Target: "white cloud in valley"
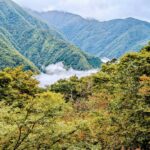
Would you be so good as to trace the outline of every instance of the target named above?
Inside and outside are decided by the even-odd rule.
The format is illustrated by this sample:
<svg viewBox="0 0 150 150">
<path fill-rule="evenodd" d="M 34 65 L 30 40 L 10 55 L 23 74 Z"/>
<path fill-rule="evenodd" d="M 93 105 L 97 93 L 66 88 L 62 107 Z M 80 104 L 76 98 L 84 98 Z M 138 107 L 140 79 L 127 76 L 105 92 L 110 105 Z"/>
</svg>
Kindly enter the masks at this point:
<svg viewBox="0 0 150 150">
<path fill-rule="evenodd" d="M 70 78 L 70 77 L 75 75 L 80 78 L 83 77 L 90 75 L 97 72 L 99 70 L 95 69 L 94 69 L 86 71 L 81 71 L 75 70 L 71 68 L 67 70 L 64 66 L 63 63 L 60 62 L 56 64 L 52 64 L 47 67 L 46 66 L 45 73 L 42 73 L 36 76 L 35 78 L 40 82 L 40 86 L 43 87 L 53 84 L 59 80 L 62 79 L 66 79 Z"/>
<path fill-rule="evenodd" d="M 84 17 L 95 18 L 102 21 L 104 20 L 108 20 L 112 19 L 121 18 L 133 17 L 144 20 L 150 21 L 150 0 L 13 0 L 22 6 L 25 7 L 35 10 L 40 11 L 52 10 L 56 10 L 65 11 L 78 14 Z"/>
</svg>

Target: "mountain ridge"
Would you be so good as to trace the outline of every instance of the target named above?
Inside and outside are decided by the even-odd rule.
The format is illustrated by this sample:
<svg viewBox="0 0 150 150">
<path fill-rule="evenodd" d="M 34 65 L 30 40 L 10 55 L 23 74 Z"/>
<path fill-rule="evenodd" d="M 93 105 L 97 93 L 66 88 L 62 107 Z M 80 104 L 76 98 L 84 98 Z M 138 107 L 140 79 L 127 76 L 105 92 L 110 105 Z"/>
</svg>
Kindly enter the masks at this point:
<svg viewBox="0 0 150 150">
<path fill-rule="evenodd" d="M 60 61 L 64 63 L 67 67 L 71 67 L 75 69 L 84 70 L 90 69 L 93 68 L 97 68 L 100 66 L 101 62 L 99 59 L 86 53 L 82 51 L 77 47 L 68 41 L 64 39 L 61 33 L 61 32 L 53 30 L 49 25 L 45 23 L 31 15 L 15 3 L 9 0 L 1 0 L 0 3 L 0 26 L 6 30 L 9 33 L 7 38 L 11 38 L 11 43 L 16 49 L 21 54 L 32 62 L 40 69 L 44 66 L 48 66 L 49 64 L 56 63 Z"/>
<path fill-rule="evenodd" d="M 49 11 L 47 12 L 38 12 L 37 15 L 46 21 L 51 25 L 55 27 L 61 32 L 65 35 L 68 40 L 79 47 L 83 50 L 94 55 L 101 57 L 117 58 L 121 56 L 125 53 L 129 51 L 137 51 L 150 40 L 150 23 L 145 21 L 141 21 L 141 20 L 130 17 L 123 19 L 116 19 L 108 21 L 101 21 L 90 19 L 86 19 L 78 15 L 70 13 L 58 11 Z M 116 49 L 115 47 L 111 48 L 113 44 L 114 45 L 117 45 Z M 122 41 L 118 42 L 119 38 Z M 34 15 L 37 12 L 33 12 Z M 136 40 L 132 40 L 132 38 L 134 39 Z"/>
</svg>

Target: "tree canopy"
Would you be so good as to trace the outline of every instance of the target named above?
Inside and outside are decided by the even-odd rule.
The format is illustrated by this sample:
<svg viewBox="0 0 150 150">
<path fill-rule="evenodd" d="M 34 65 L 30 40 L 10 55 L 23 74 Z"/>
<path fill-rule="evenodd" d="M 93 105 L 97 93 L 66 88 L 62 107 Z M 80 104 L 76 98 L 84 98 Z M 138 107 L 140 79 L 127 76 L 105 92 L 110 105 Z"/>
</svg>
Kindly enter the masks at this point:
<svg viewBox="0 0 150 150">
<path fill-rule="evenodd" d="M 61 80 L 58 82 L 45 89 L 38 88 L 38 83 L 34 78 L 34 73 L 31 71 L 23 71 L 22 67 L 18 67 L 13 69 L 7 68 L 1 71 L 0 72 L 0 149 L 20 150 L 27 149 L 31 150 L 36 149 L 70 150 L 74 149 L 93 150 L 103 150 L 112 149 L 116 150 L 123 149 L 138 149 L 148 150 L 150 146 L 150 74 L 150 45 L 146 45 L 140 52 L 128 53 L 118 60 L 107 62 L 109 63 L 104 64 L 99 72 L 88 77 L 85 77 L 80 79 L 75 76 L 70 78 L 69 80 Z"/>
</svg>

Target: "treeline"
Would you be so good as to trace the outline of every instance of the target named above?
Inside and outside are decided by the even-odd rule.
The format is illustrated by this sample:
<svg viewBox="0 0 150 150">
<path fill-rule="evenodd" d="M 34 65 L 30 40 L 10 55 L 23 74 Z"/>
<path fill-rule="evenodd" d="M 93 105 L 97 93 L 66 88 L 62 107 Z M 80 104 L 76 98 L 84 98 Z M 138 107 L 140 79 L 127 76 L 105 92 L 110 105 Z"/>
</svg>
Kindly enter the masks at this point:
<svg viewBox="0 0 150 150">
<path fill-rule="evenodd" d="M 79 79 L 75 76 L 67 80 L 61 80 L 55 84 L 45 89 L 38 88 L 38 82 L 33 78 L 34 74 L 30 71 L 23 71 L 21 67 L 13 69 L 7 68 L 0 72 L 0 149 L 5 150 L 21 150 L 25 149 L 34 150 L 46 149 L 59 150 L 74 150 L 78 149 L 89 150 L 103 150 L 138 149 L 149 150 L 150 144 L 150 63 L 150 44 L 141 50 L 140 52 L 127 54 L 118 60 L 113 60 L 102 66 L 101 71 L 88 77 Z"/>
</svg>

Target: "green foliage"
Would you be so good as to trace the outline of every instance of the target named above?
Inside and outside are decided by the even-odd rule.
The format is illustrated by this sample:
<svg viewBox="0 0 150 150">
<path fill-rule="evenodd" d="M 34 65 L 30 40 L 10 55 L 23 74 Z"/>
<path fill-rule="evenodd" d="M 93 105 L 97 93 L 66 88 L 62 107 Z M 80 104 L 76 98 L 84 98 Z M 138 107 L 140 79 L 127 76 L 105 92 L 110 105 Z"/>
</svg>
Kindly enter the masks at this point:
<svg viewBox="0 0 150 150">
<path fill-rule="evenodd" d="M 20 100 L 20 104 L 19 102 L 18 105 L 22 105 L 23 101 L 30 98 L 35 97 L 35 96 L 39 90 L 38 87 L 38 83 L 33 77 L 32 79 L 33 73 L 31 71 L 27 71 L 23 72 L 21 67 L 20 67 L 13 69 L 7 68 L 0 72 L 0 101 L 6 100 L 5 101 L 9 104 L 16 100 Z"/>
<path fill-rule="evenodd" d="M 147 149 L 149 146 L 149 119 L 149 105 L 148 98 L 149 84 L 148 82 L 150 74 L 150 59 L 149 46 L 144 47 L 139 53 L 131 53 L 127 54 L 120 59 L 118 63 L 108 64 L 102 67 L 101 71 L 109 75 L 109 82 L 106 80 L 104 87 L 102 83 L 101 88 L 102 88 L 106 88 L 108 94 L 113 95 L 109 103 L 108 112 L 110 116 L 111 121 L 108 127 L 108 134 L 115 138 L 111 139 L 108 145 L 112 145 L 111 147 L 121 148 L 121 145 L 124 145 L 126 147 L 131 147 L 135 148 L 139 147 L 143 147 L 143 149 Z M 100 81 L 105 81 L 102 79 L 100 78 Z M 117 142 L 116 139 L 120 139 Z M 106 86 L 109 84 L 110 87 Z M 142 93 L 144 94 L 142 97 Z"/>
<path fill-rule="evenodd" d="M 41 70 L 48 65 L 53 63 L 62 62 L 67 66 L 75 69 L 84 70 L 94 68 L 99 68 L 101 63 L 100 59 L 89 55 L 83 52 L 78 48 L 65 40 L 61 34 L 52 28 L 51 28 L 46 24 L 42 22 L 30 15 L 24 10 L 16 4 L 11 1 L 7 0 L 1 0 L 0 11 L 0 21 L 1 19 L 0 25 L 2 29 L 0 31 L 0 35 L 5 35 L 5 42 L 1 36 L 0 38 L 0 47 L 1 53 L 0 57 L 2 60 L 0 66 L 1 68 L 14 66 L 23 65 L 27 59 L 34 63 L 34 65 L 30 63 L 31 64 L 27 66 L 37 67 Z M 29 64 L 29 61 L 25 63 Z M 9 53 L 9 55 L 6 54 Z M 25 67 L 28 68 L 30 67 Z"/>
<path fill-rule="evenodd" d="M 58 93 L 64 94 L 65 98 L 67 101 L 70 100 L 76 101 L 77 100 L 83 99 L 87 99 L 87 95 L 88 96 L 92 93 L 91 88 L 92 86 L 90 80 L 88 80 L 88 81 L 84 79 L 84 78 L 80 80 L 81 79 L 79 79 L 75 76 L 72 77 L 68 80 L 61 80 L 57 82 L 57 83 L 50 86 L 50 90 Z"/>
<path fill-rule="evenodd" d="M 101 71 L 88 77 L 78 79 L 76 76 L 72 77 L 68 80 L 61 80 L 57 83 L 46 89 L 41 89 L 38 87 L 38 83 L 34 78 L 33 72 L 29 71 L 23 71 L 21 67 L 18 67 L 14 69 L 7 68 L 0 72 L 0 149 L 17 150 L 27 149 L 31 150 L 36 149 L 46 149 L 59 150 L 66 149 L 70 150 L 74 149 L 107 150 L 112 149 L 116 150 L 121 149 L 138 149 L 148 150 L 150 146 L 150 136 L 149 134 L 150 124 L 150 46 L 150 44 L 137 53 L 128 53 L 119 60 L 109 62 L 103 65 Z"/>
<path fill-rule="evenodd" d="M 65 105 L 62 98 L 59 94 L 49 93 L 43 93 L 38 95 L 34 98 L 32 99 L 27 99 L 23 102 L 24 106 L 23 107 L 19 107 L 16 105 L 17 101 L 11 105 L 7 106 L 5 103 L 1 102 L 1 121 L 5 122 L 5 124 L 0 124 L 4 132 L 1 133 L 1 136 L 3 136 L 3 139 L 1 139 L 1 148 L 4 149 L 34 149 L 38 148 L 36 147 L 49 149 L 54 143 L 57 138 L 57 134 L 56 132 L 57 127 L 55 127 L 56 121 L 60 115 L 62 115 L 63 111 L 64 110 L 62 110 Z"/>
<path fill-rule="evenodd" d="M 150 46 L 148 45 L 143 48 L 139 53 L 129 53 L 124 56 L 118 61 L 109 62 L 103 65 L 100 72 L 90 77 L 76 80 L 76 84 L 72 84 L 71 79 L 67 81 L 61 81 L 51 86 L 51 89 L 57 92 L 60 92 L 66 96 L 73 88 L 76 91 L 72 95 L 76 98 L 73 98 L 81 101 L 75 101 L 74 107 L 77 112 L 87 116 L 90 114 L 93 118 L 98 119 L 99 129 L 98 124 L 95 128 L 97 136 L 100 140 L 99 142 L 101 143 L 102 149 L 119 149 L 123 146 L 126 148 L 132 148 L 134 149 L 140 147 L 144 149 L 144 150 L 148 149 L 150 136 L 149 137 L 150 120 L 149 116 L 150 106 L 149 100 L 150 88 L 149 80 L 150 76 Z M 84 80 L 91 84 L 90 91 L 87 95 L 82 97 L 76 94 L 79 88 L 79 85 L 86 88 L 84 88 L 79 92 L 84 93 L 85 89 L 89 86 L 82 82 Z M 65 82 L 65 85 L 69 85 L 68 90 L 63 91 L 64 87 L 63 86 Z M 70 100 L 73 99 L 69 96 Z M 92 116 L 94 112 L 94 117 Z"/>
<path fill-rule="evenodd" d="M 32 14 L 35 14 L 43 19 L 49 23 L 49 25 L 54 26 L 58 29 L 65 35 L 68 40 L 72 42 L 83 50 L 90 53 L 100 57 L 117 58 L 121 56 L 125 53 L 131 51 L 138 51 L 143 46 L 150 40 L 150 23 L 139 20 L 133 18 L 121 19 L 116 19 L 108 21 L 101 22 L 97 20 L 89 19 L 85 19 L 80 16 L 73 14 L 56 11 L 52 11 L 50 12 L 44 12 L 40 13 L 32 12 Z"/>
<path fill-rule="evenodd" d="M 32 70 L 38 72 L 37 66 L 36 68 L 35 65 L 28 60 L 16 50 L 8 38 L 7 39 L 8 35 L 7 32 L 3 29 L 0 28 L 0 69 L 3 69 L 7 67 L 15 67 L 21 65 L 23 65 L 25 70 Z"/>
<path fill-rule="evenodd" d="M 0 111 L 0 149 L 20 149 L 62 149 L 66 148 L 70 149 L 75 148 L 80 149 L 93 148 L 100 147 L 99 143 L 95 144 L 95 138 L 90 131 L 86 121 L 79 118 L 74 119 L 74 112 L 73 108 L 70 103 L 66 103 L 63 99 L 62 95 L 50 92 L 46 92 L 38 88 L 38 83 L 33 77 L 33 73 L 30 71 L 22 71 L 22 67 L 17 67 L 19 68 L 13 69 L 7 68 L 0 72 Z M 73 76 L 72 82 L 77 80 L 77 78 Z M 90 136 L 93 139 L 90 142 Z M 86 139 L 86 142 L 83 140 Z"/>
</svg>

